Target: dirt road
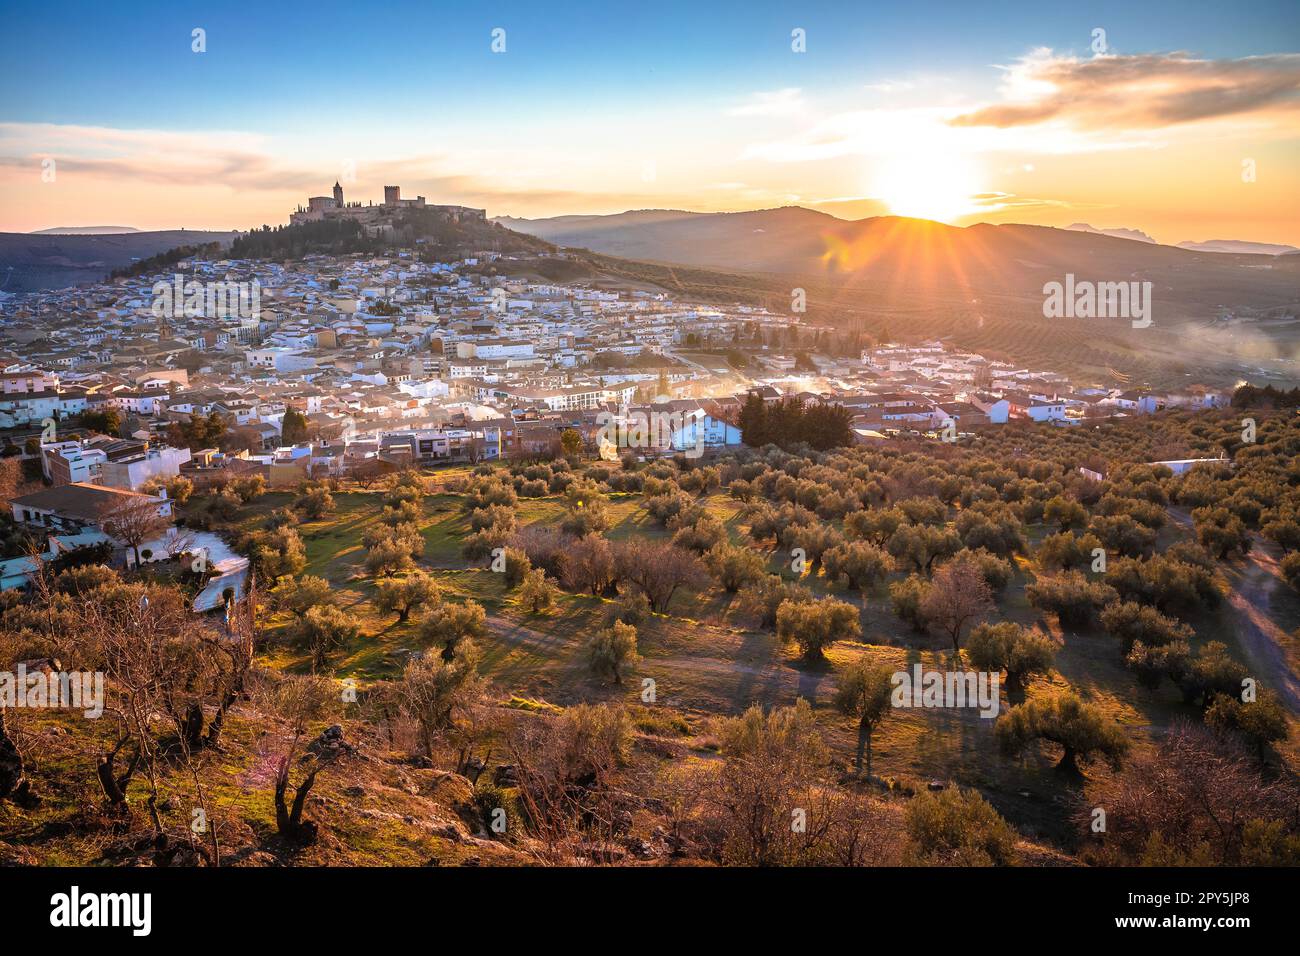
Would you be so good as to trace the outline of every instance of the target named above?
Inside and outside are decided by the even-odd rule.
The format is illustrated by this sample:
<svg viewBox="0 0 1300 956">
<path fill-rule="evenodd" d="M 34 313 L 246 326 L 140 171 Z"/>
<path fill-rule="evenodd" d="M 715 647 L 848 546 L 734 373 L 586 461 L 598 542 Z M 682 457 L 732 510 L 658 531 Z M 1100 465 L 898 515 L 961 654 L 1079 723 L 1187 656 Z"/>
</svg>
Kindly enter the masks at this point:
<svg viewBox="0 0 1300 956">
<path fill-rule="evenodd" d="M 1300 714 L 1300 680 L 1290 666 L 1284 649 L 1291 639 L 1268 614 L 1273 589 L 1283 585 L 1278 570 L 1277 546 L 1255 535 L 1253 547 L 1239 576 L 1229 575 L 1234 585 L 1228 599 L 1237 616 L 1237 632 L 1249 661 L 1260 673 L 1263 687 L 1275 690 L 1293 713 Z"/>
<path fill-rule="evenodd" d="M 1283 586 L 1278 567 L 1279 549 L 1270 540 L 1252 534 L 1252 551 L 1238 566 L 1223 565 L 1223 569 L 1232 587 L 1227 599 L 1235 614 L 1235 629 L 1249 664 L 1255 671 L 1262 687 L 1276 691 L 1283 702 L 1293 713 L 1300 714 L 1300 680 L 1290 666 L 1285 649 L 1291 640 L 1269 615 L 1271 597 L 1275 588 Z M 1190 515 L 1180 509 L 1170 508 L 1170 514 L 1177 523 L 1188 528 L 1193 527 Z"/>
</svg>

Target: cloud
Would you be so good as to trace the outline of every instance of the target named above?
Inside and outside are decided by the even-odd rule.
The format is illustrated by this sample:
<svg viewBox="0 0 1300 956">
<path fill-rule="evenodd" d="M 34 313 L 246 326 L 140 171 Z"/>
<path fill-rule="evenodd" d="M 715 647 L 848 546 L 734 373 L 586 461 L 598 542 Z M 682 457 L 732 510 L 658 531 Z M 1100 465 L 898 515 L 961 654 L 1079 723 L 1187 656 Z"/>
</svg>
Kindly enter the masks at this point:
<svg viewBox="0 0 1300 956">
<path fill-rule="evenodd" d="M 756 92 L 744 103 L 729 110 L 728 115 L 741 117 L 793 115 L 802 111 L 805 106 L 800 88 L 791 87 L 769 92 Z"/>
<path fill-rule="evenodd" d="M 218 185 L 247 190 L 283 190 L 297 187 L 310 180 L 311 172 L 274 162 L 262 137 L 242 132 L 221 130 L 184 132 L 50 124 L 0 123 L 0 168 L 15 170 L 38 168 L 45 156 L 55 159 L 59 175 L 82 174 L 118 182 L 133 181 L 177 186 Z"/>
<path fill-rule="evenodd" d="M 1300 136 L 1300 54 L 1280 54 L 1228 60 L 1200 60 L 1186 53 L 1107 55 L 1082 60 L 1041 47 L 1004 69 L 1000 102 L 857 109 L 813 118 L 801 130 L 745 145 L 739 158 L 780 163 L 827 161 L 852 156 L 1006 153 L 1018 157 L 1151 149 L 1194 141 L 1218 142 L 1248 133 L 1251 137 Z"/>
<path fill-rule="evenodd" d="M 975 194 L 970 197 L 971 203 L 979 214 L 1008 211 L 1023 211 L 1070 210 L 1102 208 L 1102 204 L 1025 196 L 1021 196 L 1011 193 L 996 191 Z"/>
<path fill-rule="evenodd" d="M 868 91 L 886 93 L 904 92 L 913 89 L 914 85 L 911 81 L 899 80 L 888 80 L 881 82 L 867 84 L 863 87 Z"/>
<path fill-rule="evenodd" d="M 431 200 L 493 205 L 547 203 L 560 206 L 590 201 L 614 205 L 626 198 L 619 194 L 549 186 L 538 188 L 515 177 L 496 177 L 459 173 L 447 155 L 418 153 L 398 158 L 373 160 L 350 152 L 340 144 L 298 143 L 292 153 L 282 155 L 265 136 L 234 131 L 175 131 L 27 123 L 0 123 L 0 181 L 39 176 L 42 160 L 53 157 L 61 181 L 87 180 L 122 188 L 132 183 L 162 187 L 218 187 L 241 193 L 271 193 L 267 201 L 282 204 L 287 215 L 289 203 L 325 193 L 336 179 L 341 179 L 349 199 L 379 198 L 378 183 L 399 183 L 409 195 L 426 194 Z M 359 185 L 342 171 L 350 163 Z"/>
<path fill-rule="evenodd" d="M 1186 53 L 1099 56 L 1089 59 L 1058 55 L 1047 49 L 1036 50 L 1007 68 L 1002 87 L 1004 102 L 963 113 L 949 120 L 952 126 L 1009 128 L 1054 123 L 1086 131 L 1139 131 L 1207 121 L 1292 111 L 1300 107 L 1300 54 L 1278 54 L 1227 60 L 1197 59 Z M 1283 124 L 1293 123 L 1288 115 Z"/>
</svg>

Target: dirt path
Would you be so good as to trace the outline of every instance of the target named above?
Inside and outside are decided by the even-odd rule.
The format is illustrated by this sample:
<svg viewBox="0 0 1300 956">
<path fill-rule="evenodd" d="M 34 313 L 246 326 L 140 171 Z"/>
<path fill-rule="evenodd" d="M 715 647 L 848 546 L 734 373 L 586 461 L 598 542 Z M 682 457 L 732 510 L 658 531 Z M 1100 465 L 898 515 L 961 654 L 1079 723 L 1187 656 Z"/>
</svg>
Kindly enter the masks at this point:
<svg viewBox="0 0 1300 956">
<path fill-rule="evenodd" d="M 1290 639 L 1269 615 L 1270 602 L 1274 589 L 1281 585 L 1277 546 L 1258 535 L 1252 534 L 1252 549 L 1240 568 L 1224 568 L 1232 587 L 1227 599 L 1236 616 L 1235 629 L 1249 663 L 1258 673 L 1263 688 L 1274 690 L 1293 713 L 1300 714 L 1300 680 L 1290 666 L 1284 649 Z M 1190 529 L 1193 525 L 1190 515 L 1180 509 L 1170 508 L 1170 514 L 1178 524 Z"/>
<path fill-rule="evenodd" d="M 1237 615 L 1237 631 L 1249 660 L 1263 675 L 1261 682 L 1266 688 L 1275 690 L 1293 713 L 1300 714 L 1300 681 L 1290 666 L 1284 649 L 1289 638 L 1268 614 L 1273 589 L 1280 585 L 1276 547 L 1258 536 L 1253 536 L 1252 552 L 1246 558 L 1246 565 L 1228 599 Z"/>
</svg>

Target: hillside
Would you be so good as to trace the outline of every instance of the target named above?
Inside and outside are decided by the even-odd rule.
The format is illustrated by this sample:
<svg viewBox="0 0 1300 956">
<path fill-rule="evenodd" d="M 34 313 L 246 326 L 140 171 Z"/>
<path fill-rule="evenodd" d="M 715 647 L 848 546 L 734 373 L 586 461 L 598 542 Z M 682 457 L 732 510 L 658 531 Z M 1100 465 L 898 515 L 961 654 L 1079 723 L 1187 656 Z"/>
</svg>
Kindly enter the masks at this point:
<svg viewBox="0 0 1300 956">
<path fill-rule="evenodd" d="M 1095 234 L 1111 236 L 1115 238 L 1128 239 L 1155 244 L 1156 240 L 1141 230 L 1126 228 L 1096 228 L 1086 223 L 1075 223 L 1065 228 L 1071 231 L 1080 231 Z"/>
<path fill-rule="evenodd" d="M 1260 243 L 1237 240 L 1224 240 L 1220 239 L 1201 242 L 1180 242 L 1177 247 L 1194 251 L 1266 255 L 1273 256 L 1294 254 L 1300 252 L 1296 247 L 1282 244 Z"/>
<path fill-rule="evenodd" d="M 1086 232 L 1036 226 L 980 224 L 962 228 L 921 220 L 885 216 L 850 222 L 800 207 L 720 214 L 655 211 L 549 220 L 501 220 L 513 228 L 564 246 L 592 249 L 606 270 L 712 299 L 756 302 L 788 312 L 794 286 L 808 292 L 808 322 L 861 327 L 880 333 L 948 336 L 961 345 L 1016 362 L 1044 362 L 1063 371 L 1103 377 L 1111 368 L 1152 381 L 1234 381 L 1242 377 L 1292 379 L 1300 349 L 1300 257 L 1200 252 Z M 1044 283 L 1062 281 L 1070 273 L 1083 282 L 1150 281 L 1153 326 L 1136 331 L 1123 319 L 1044 319 Z"/>
<path fill-rule="evenodd" d="M 503 253 L 534 253 L 551 250 L 550 244 L 533 236 L 513 231 L 493 223 L 451 220 L 434 209 L 421 210 L 411 209 L 394 216 L 388 232 L 372 235 L 356 221 L 343 219 L 256 229 L 239 236 L 231 245 L 231 255 L 238 258 L 297 258 L 310 254 L 378 253 L 395 248 L 417 248 L 430 258 L 452 258 L 483 251 Z"/>
<path fill-rule="evenodd" d="M 35 230 L 30 234 L 37 235 L 102 235 L 136 233 L 142 231 L 134 227 L 126 226 L 106 225 L 102 226 L 82 226 L 56 227 L 40 230 Z"/>
<path fill-rule="evenodd" d="M 565 217 L 554 220 L 501 220 L 503 224 L 562 246 L 584 247 L 608 255 L 706 268 L 834 277 L 852 287 L 884 282 L 901 291 L 930 294 L 987 292 L 1042 297 L 1042 285 L 1072 272 L 1081 281 L 1153 281 L 1161 311 L 1177 318 L 1215 319 L 1221 309 L 1294 307 L 1300 300 L 1300 260 L 1281 259 L 1264 263 L 1254 256 L 1199 252 L 1089 232 L 1017 224 L 956 227 L 924 220 L 880 216 L 850 222 L 797 206 L 737 213 L 636 212 L 604 217 Z"/>
<path fill-rule="evenodd" d="M 1276 487 L 1300 440 L 1295 416 L 1260 409 L 1257 445 L 1240 444 L 1240 410 L 1107 422 L 1090 434 L 1044 426 L 986 428 L 961 447 L 922 442 L 816 452 L 747 449 L 710 462 L 516 462 L 278 491 L 256 482 L 195 490 L 182 507 L 186 525 L 219 531 L 256 561 L 262 586 L 257 617 L 189 621 L 175 589 L 190 587 L 181 561 L 161 563 L 146 577 L 78 567 L 0 604 L 0 658 L 85 668 L 108 656 L 107 712 L 122 708 L 128 680 L 185 691 L 150 698 L 146 725 L 16 708 L 7 719 L 27 786 L 0 803 L 0 862 L 101 865 L 221 860 L 225 865 L 614 863 L 643 864 L 1149 863 L 1153 831 L 1165 862 L 1282 862 L 1299 823 L 1276 808 L 1294 795 L 1298 595 L 1293 586 L 1296 491 Z M 858 767 L 861 726 L 840 704 L 837 689 L 856 668 L 944 670 L 954 646 L 943 615 L 953 599 L 978 605 L 959 645 L 972 666 L 987 667 L 990 633 L 974 636 L 976 620 L 999 624 L 1036 651 L 999 698 L 997 720 L 969 706 L 892 706 L 873 731 L 866 771 Z M 1103 728 L 1077 766 L 1047 735 L 1006 742 L 1014 710 L 1077 697 L 1089 721 Z M 785 806 L 825 807 L 840 826 L 806 841 L 756 840 L 747 822 L 760 815 L 767 833 Z M 1261 687 L 1260 726 L 1231 723 L 1218 739 L 1204 730 L 1227 718 L 1213 699 L 1248 673 Z M 991 822 L 986 843 L 953 818 L 951 844 L 924 840 L 924 814 L 942 812 L 951 800 Z M 1208 840 L 1223 806 L 1282 823 L 1272 838 Z M 157 743 L 115 801 L 94 769 L 144 743 Z M 615 621 L 631 629 L 635 652 L 610 673 L 591 643 Z M 1159 802 L 1116 813 L 1103 839 L 1089 832 L 1082 808 L 1140 800 L 1160 780 Z M 1205 456 L 1224 452 L 1237 468 L 1199 468 L 1181 477 L 1143 463 L 1166 454 Z M 274 804 L 278 765 L 303 792 L 306 824 L 280 821 Z M 834 631 L 786 627 L 780 607 L 836 612 Z M 1141 625 L 1143 639 L 1182 656 L 1145 663 L 1126 653 Z M 1210 760 L 1219 785 L 1208 796 L 1185 786 Z M 1111 567 L 1089 574 L 1090 549 L 1105 543 Z M 493 571 L 487 545 L 512 548 L 504 573 Z M 816 557 L 808 568 L 791 569 L 791 546 Z M 1077 474 L 1085 462 L 1107 473 L 1096 485 Z M 154 643 L 187 653 L 125 655 Z M 140 606 L 146 618 L 114 618 L 111 608 Z M 196 806 L 212 829 L 189 838 Z M 1135 622 L 1133 601 L 1161 612 Z M 159 820 L 145 811 L 155 786 Z"/>
<path fill-rule="evenodd" d="M 105 279 L 113 270 L 129 266 L 134 262 L 179 246 L 204 244 L 214 242 L 229 243 L 238 233 L 213 231 L 170 230 L 153 232 L 132 232 L 113 234 L 48 234 L 0 233 L 0 290 L 11 293 L 36 291 L 88 284 Z"/>
</svg>

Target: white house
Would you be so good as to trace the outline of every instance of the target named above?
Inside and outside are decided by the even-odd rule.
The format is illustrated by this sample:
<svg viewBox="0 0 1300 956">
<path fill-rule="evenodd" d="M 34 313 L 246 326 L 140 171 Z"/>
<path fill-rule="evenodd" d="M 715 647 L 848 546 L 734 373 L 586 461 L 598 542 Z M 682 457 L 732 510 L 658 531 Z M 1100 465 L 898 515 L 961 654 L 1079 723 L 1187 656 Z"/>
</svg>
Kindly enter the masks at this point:
<svg viewBox="0 0 1300 956">
<path fill-rule="evenodd" d="M 716 449 L 739 446 L 742 442 L 741 432 L 738 427 L 723 420 L 713 417 L 700 407 L 683 413 L 683 421 L 681 426 L 672 433 L 672 446 L 675 451 L 683 452 L 700 448 Z"/>
<path fill-rule="evenodd" d="M 1006 399 L 980 393 L 974 393 L 969 398 L 970 403 L 985 413 L 990 424 L 1007 424 L 1010 412 L 1010 404 Z"/>
<path fill-rule="evenodd" d="M 182 465 L 191 460 L 190 449 L 161 446 L 123 459 L 103 461 L 99 468 L 100 483 L 106 486 L 133 491 L 137 491 L 154 478 L 169 478 L 177 476 Z"/>
<path fill-rule="evenodd" d="M 1033 399 L 1025 410 L 1026 416 L 1035 422 L 1054 421 L 1062 421 L 1066 419 L 1065 408 L 1065 402 L 1058 400 L 1045 400 Z"/>
<path fill-rule="evenodd" d="M 102 526 L 118 509 L 138 501 L 153 502 L 160 517 L 172 517 L 172 502 L 164 496 L 152 496 L 124 490 L 82 483 L 73 483 L 42 490 L 12 499 L 9 503 L 14 520 L 24 525 L 62 531 L 102 530 Z"/>
</svg>

